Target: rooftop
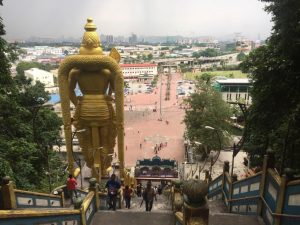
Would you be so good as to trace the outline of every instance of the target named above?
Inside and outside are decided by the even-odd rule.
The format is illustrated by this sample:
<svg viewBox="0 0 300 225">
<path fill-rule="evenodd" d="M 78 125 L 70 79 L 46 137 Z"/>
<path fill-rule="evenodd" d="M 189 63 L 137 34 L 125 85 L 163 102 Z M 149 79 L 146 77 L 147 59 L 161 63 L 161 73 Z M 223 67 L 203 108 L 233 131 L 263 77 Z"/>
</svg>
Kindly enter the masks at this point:
<svg viewBox="0 0 300 225">
<path fill-rule="evenodd" d="M 53 76 L 54 75 L 50 72 L 36 68 L 32 68 L 28 70 L 25 70 L 25 73 L 30 73 L 28 74 L 43 76 L 41 75 L 45 76 L 45 75 L 49 76 L 49 75 Z"/>
<path fill-rule="evenodd" d="M 251 80 L 247 78 L 237 78 L 235 79 L 217 79 L 216 82 L 220 84 L 233 84 L 231 83 L 240 84 L 247 84 L 251 83 Z"/>
<path fill-rule="evenodd" d="M 128 67 L 157 67 L 157 64 L 151 64 L 147 63 L 149 64 L 123 64 L 119 65 L 123 68 Z"/>
</svg>

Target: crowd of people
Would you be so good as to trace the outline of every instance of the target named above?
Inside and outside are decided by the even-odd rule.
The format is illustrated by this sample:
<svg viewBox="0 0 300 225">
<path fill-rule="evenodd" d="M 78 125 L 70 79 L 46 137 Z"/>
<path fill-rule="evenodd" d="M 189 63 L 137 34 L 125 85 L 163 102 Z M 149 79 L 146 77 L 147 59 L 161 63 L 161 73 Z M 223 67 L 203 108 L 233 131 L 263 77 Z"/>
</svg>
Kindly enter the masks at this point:
<svg viewBox="0 0 300 225">
<path fill-rule="evenodd" d="M 151 181 L 148 181 L 145 188 L 140 182 L 135 189 L 132 184 L 132 186 L 126 185 L 125 186 L 120 182 L 116 180 L 116 177 L 113 173 L 109 181 L 107 181 L 106 186 L 108 193 L 108 203 L 109 207 L 108 209 L 116 210 L 116 205 L 117 197 L 118 193 L 121 193 L 125 204 L 125 208 L 130 209 L 131 207 L 131 201 L 133 196 L 137 196 L 136 197 L 141 199 L 140 207 L 142 207 L 143 203 L 145 203 L 145 210 L 147 211 L 151 211 L 153 206 L 153 201 L 157 199 L 157 195 L 161 195 L 162 193 L 162 187 L 161 185 L 153 187 Z"/>
<path fill-rule="evenodd" d="M 133 195 L 141 199 L 140 208 L 145 203 L 145 211 L 151 211 L 153 207 L 154 200 L 157 201 L 157 195 L 161 195 L 163 189 L 161 185 L 155 186 L 153 188 L 151 181 L 148 181 L 145 187 L 140 182 L 135 189 L 132 184 L 131 186 L 125 185 L 117 179 L 116 175 L 112 174 L 110 178 L 107 182 L 105 186 L 107 192 L 107 196 L 108 210 L 116 210 L 117 206 L 118 194 L 121 194 L 123 200 L 125 204 L 125 208 L 130 209 L 131 207 L 131 202 Z M 73 175 L 69 175 L 69 177 L 67 180 L 67 185 L 68 195 L 70 196 L 72 205 L 74 203 L 74 199 L 78 197 L 76 189 L 77 182 Z"/>
<path fill-rule="evenodd" d="M 156 144 L 156 146 L 154 148 L 154 153 L 157 154 L 158 154 L 158 151 L 163 150 L 161 149 L 167 146 L 167 142 L 164 143 Z"/>
</svg>

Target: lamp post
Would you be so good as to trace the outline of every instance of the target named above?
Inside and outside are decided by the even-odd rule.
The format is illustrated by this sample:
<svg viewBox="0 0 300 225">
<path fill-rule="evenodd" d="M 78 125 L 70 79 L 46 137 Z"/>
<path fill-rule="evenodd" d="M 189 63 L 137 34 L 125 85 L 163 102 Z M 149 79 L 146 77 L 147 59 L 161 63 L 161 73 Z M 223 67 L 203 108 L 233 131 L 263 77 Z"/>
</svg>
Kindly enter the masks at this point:
<svg viewBox="0 0 300 225">
<path fill-rule="evenodd" d="M 162 121 L 162 84 L 163 80 L 162 82 L 163 76 L 162 77 L 163 73 L 161 73 L 161 78 L 160 82 L 161 80 L 160 85 L 160 110 L 159 114 L 160 112 L 159 116 L 159 120 Z"/>
<path fill-rule="evenodd" d="M 47 166 L 47 170 L 49 170 L 44 173 L 48 176 L 49 192 L 50 193 L 52 192 L 52 188 L 51 173 L 49 158 L 49 155 L 48 146 L 45 147 L 46 154 L 47 160 L 46 158 Z"/>
<path fill-rule="evenodd" d="M 199 158 L 197 161 L 197 165 L 198 165 L 195 172 L 196 174 L 198 168 L 198 176 L 200 180 L 200 175 L 201 171 L 200 168 L 200 163 L 198 162 Z M 195 141 L 194 140 L 194 144 L 198 146 L 201 146 L 203 144 L 201 142 Z"/>
<path fill-rule="evenodd" d="M 187 162 L 185 161 L 183 165 L 184 165 L 183 170 L 183 180 L 185 180 L 186 166 Z"/>
<path fill-rule="evenodd" d="M 237 149 L 237 147 L 234 141 L 233 147 L 232 160 L 231 174 L 231 178 L 233 175 L 234 163 L 235 153 Z"/>
<path fill-rule="evenodd" d="M 219 144 L 219 148 L 220 148 L 218 155 L 219 155 L 222 148 L 222 145 L 220 136 L 218 130 L 210 126 L 205 126 L 205 129 L 211 130 L 216 132 Z M 210 157 L 211 162 L 210 169 L 210 180 L 212 177 L 211 178 L 212 173 L 212 167 L 214 163 L 213 161 L 213 157 L 211 153 L 210 155 L 211 159 Z"/>
</svg>

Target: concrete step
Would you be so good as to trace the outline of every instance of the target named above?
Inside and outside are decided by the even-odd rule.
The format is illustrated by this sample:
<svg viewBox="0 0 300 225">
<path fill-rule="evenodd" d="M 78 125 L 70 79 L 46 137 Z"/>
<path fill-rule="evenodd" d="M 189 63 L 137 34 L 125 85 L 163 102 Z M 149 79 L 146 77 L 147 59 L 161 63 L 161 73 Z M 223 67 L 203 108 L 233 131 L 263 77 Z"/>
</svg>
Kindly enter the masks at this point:
<svg viewBox="0 0 300 225">
<path fill-rule="evenodd" d="M 255 216 L 240 215 L 236 214 L 228 213 L 210 213 L 209 218 L 209 225 L 253 225 L 264 225 L 262 218 Z"/>
<path fill-rule="evenodd" d="M 165 211 L 165 210 L 161 212 L 157 211 L 153 212 L 154 211 L 148 212 L 144 212 L 132 210 L 128 209 L 130 210 L 105 211 L 101 211 L 96 213 L 93 219 L 92 224 L 93 225 L 174 225 L 174 217 L 173 212 L 169 211 Z"/>
<path fill-rule="evenodd" d="M 224 203 L 223 200 L 215 200 L 211 201 L 208 201 L 209 210 L 210 214 L 217 213 L 226 213 L 228 212 L 227 208 Z"/>
</svg>

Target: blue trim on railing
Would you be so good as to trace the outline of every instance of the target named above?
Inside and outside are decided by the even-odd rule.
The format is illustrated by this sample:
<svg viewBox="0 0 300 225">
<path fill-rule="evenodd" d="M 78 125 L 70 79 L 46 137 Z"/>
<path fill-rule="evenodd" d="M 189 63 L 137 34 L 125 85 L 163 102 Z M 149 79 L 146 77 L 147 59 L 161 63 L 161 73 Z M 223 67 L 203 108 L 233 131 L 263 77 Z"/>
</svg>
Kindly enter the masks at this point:
<svg viewBox="0 0 300 225">
<path fill-rule="evenodd" d="M 218 177 L 209 184 L 209 193 L 215 191 L 213 190 L 217 189 L 222 186 L 222 183 L 223 175 L 221 175 Z"/>
<path fill-rule="evenodd" d="M 90 225 L 92 221 L 93 217 L 96 212 L 96 197 L 94 196 L 87 209 L 85 215 L 87 218 L 87 213 L 91 213 L 90 214 L 87 221 L 87 225 Z"/>
<path fill-rule="evenodd" d="M 208 193 L 207 198 L 210 199 L 214 200 L 213 196 L 214 197 L 220 194 L 222 194 L 222 187 L 219 187 L 219 188 L 212 191 L 213 192 Z"/>
<path fill-rule="evenodd" d="M 281 220 L 281 225 L 299 225 L 300 223 L 300 218 L 292 218 L 282 217 Z"/>
<path fill-rule="evenodd" d="M 224 192 L 226 196 L 227 199 L 229 199 L 229 193 L 230 183 L 227 177 L 228 176 L 225 176 L 224 183 Z"/>
<path fill-rule="evenodd" d="M 283 210 L 283 214 L 289 214 L 300 215 L 300 205 L 289 205 L 290 195 L 292 195 L 291 198 L 293 198 L 293 195 L 299 195 L 298 198 L 300 198 L 300 185 L 291 185 L 286 187 L 285 198 Z"/>
<path fill-rule="evenodd" d="M 80 197 L 84 199 L 88 194 L 88 192 L 81 190 L 77 189 L 78 198 L 79 197 Z"/>
<path fill-rule="evenodd" d="M 231 199 L 229 199 L 230 193 L 230 179 L 226 173 L 214 180 L 209 184 L 209 192 L 207 196 L 211 200 L 217 199 L 219 194 L 223 194 L 223 199 L 227 207 L 231 206 L 231 212 L 234 213 L 252 215 L 257 215 L 258 203 L 261 202 L 262 206 L 262 217 L 266 225 L 274 225 L 276 216 L 281 219 L 281 225 L 300 225 L 300 218 L 296 217 L 300 214 L 300 183 L 293 181 L 287 184 L 285 188 L 285 193 L 282 213 L 274 215 L 277 205 L 279 193 L 281 188 L 279 183 L 281 179 L 276 174 L 269 170 L 266 173 L 266 178 L 263 192 L 263 196 L 260 196 L 260 191 L 262 179 L 262 174 L 257 174 L 251 177 L 232 183 L 232 194 Z M 217 185 L 220 180 L 221 176 L 224 180 L 224 186 Z"/>
<path fill-rule="evenodd" d="M 274 223 L 274 218 L 268 208 L 263 204 L 262 209 L 262 216 L 263 220 L 266 225 L 273 225 Z"/>
<path fill-rule="evenodd" d="M 50 197 L 31 194 L 26 193 L 22 193 L 16 192 L 16 196 L 17 208 L 61 208 L 62 206 L 62 199 L 60 198 Z M 28 203 L 26 204 L 22 204 L 19 202 L 23 199 L 20 198 L 28 198 Z M 37 204 L 37 200 L 47 201 L 47 204 L 45 205 L 41 204 Z M 54 202 L 59 202 L 59 205 L 53 205 Z"/>
<path fill-rule="evenodd" d="M 256 196 L 259 195 L 259 189 L 260 185 L 261 175 L 258 175 L 254 177 L 250 177 L 246 179 L 233 184 L 233 190 L 232 199 L 236 199 L 246 197 Z M 238 190 L 238 193 L 236 193 L 236 190 Z"/>
<path fill-rule="evenodd" d="M 236 214 L 249 215 L 257 215 L 257 210 L 259 199 L 259 197 L 255 197 L 257 198 L 246 199 L 242 199 L 234 201 L 231 202 L 231 208 L 232 206 L 231 212 Z"/>
<path fill-rule="evenodd" d="M 279 188 L 280 188 L 278 184 L 274 179 L 270 173 L 267 173 L 266 180 L 265 188 L 264 193 L 264 198 L 269 207 L 272 211 L 274 213 L 276 209 L 276 205 L 279 193 Z M 272 198 L 272 193 L 269 192 L 269 190 L 273 190 L 272 191 L 276 190 L 276 196 L 274 196 Z M 273 198 L 275 197 L 275 199 Z"/>
<path fill-rule="evenodd" d="M 72 215 L 60 215 L 41 217 L 35 217 L 17 218 L 1 219 L 1 220 L 0 224 L 11 225 L 21 224 L 23 225 L 42 224 L 52 224 L 63 225 L 68 221 L 74 221 L 78 222 L 75 224 L 80 225 L 81 223 L 81 219 L 80 214 L 76 214 Z"/>
</svg>

